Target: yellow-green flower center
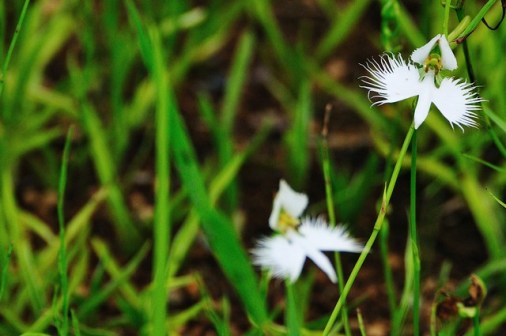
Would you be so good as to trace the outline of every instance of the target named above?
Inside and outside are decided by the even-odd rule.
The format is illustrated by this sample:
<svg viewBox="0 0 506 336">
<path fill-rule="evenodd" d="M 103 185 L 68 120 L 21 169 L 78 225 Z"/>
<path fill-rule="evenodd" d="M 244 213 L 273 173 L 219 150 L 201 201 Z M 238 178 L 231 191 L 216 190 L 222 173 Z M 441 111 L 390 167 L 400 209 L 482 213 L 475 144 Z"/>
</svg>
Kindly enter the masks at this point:
<svg viewBox="0 0 506 336">
<path fill-rule="evenodd" d="M 424 63 L 423 67 L 425 72 L 432 70 L 437 74 L 439 73 L 443 66 L 442 61 L 441 55 L 433 53 L 434 54 L 430 54 L 424 62 Z"/>
<path fill-rule="evenodd" d="M 283 209 L 281 209 L 278 221 L 278 230 L 283 234 L 284 234 L 291 229 L 296 230 L 300 223 L 299 219 L 292 216 Z"/>
</svg>

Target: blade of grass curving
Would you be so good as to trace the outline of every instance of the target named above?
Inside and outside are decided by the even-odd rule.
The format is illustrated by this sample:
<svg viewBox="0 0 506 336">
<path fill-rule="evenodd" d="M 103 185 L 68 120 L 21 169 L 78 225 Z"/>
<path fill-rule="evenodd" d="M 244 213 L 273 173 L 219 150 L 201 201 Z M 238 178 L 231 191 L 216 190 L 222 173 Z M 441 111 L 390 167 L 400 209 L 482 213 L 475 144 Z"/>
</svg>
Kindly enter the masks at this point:
<svg viewBox="0 0 506 336">
<path fill-rule="evenodd" d="M 487 167 L 492 169 L 501 174 L 506 174 L 506 169 L 491 163 L 480 158 L 469 154 L 464 153 L 461 155 L 466 158 L 479 163 Z"/>
<path fill-rule="evenodd" d="M 76 315 L 74 310 L 71 310 L 72 326 L 74 334 L 74 336 L 80 336 L 81 334 L 79 325 L 79 321 L 77 315 Z"/>
<path fill-rule="evenodd" d="M 199 169 L 195 154 L 180 115 L 177 111 L 170 115 L 172 128 L 171 137 L 171 145 L 177 170 L 184 186 L 190 198 L 202 221 L 202 226 L 210 246 L 227 277 L 238 293 L 254 323 L 260 326 L 268 321 L 266 305 L 257 289 L 256 278 L 251 265 L 240 243 L 229 219 L 212 206 L 205 188 L 203 179 Z"/>
<path fill-rule="evenodd" d="M 290 48 L 287 44 L 273 14 L 270 1 L 264 0 L 257 0 L 249 3 L 253 12 L 257 17 L 263 27 L 270 42 L 274 52 L 283 66 L 291 66 L 291 64 L 286 64 L 287 60 L 290 60 Z"/>
<path fill-rule="evenodd" d="M 219 199 L 225 189 L 236 176 L 246 160 L 265 140 L 271 129 L 270 123 L 265 125 L 253 139 L 245 150 L 236 154 L 220 172 L 216 176 L 210 183 L 209 190 L 209 199 L 213 207 Z M 199 229 L 199 217 L 196 210 L 192 210 L 174 238 L 170 252 L 169 261 L 170 266 L 168 279 L 172 278 L 178 271 L 183 261 L 195 239 Z"/>
<path fill-rule="evenodd" d="M 295 112 L 292 116 L 292 125 L 285 138 L 289 155 L 289 172 L 291 173 L 293 182 L 296 187 L 300 188 L 304 185 L 309 166 L 309 143 L 308 143 L 310 123 L 312 114 L 311 87 L 309 80 L 305 79 L 299 86 L 298 99 L 295 106 Z"/>
<path fill-rule="evenodd" d="M 400 170 L 414 131 L 414 127 L 411 127 L 406 135 L 391 177 L 384 191 L 380 210 L 378 215 L 371 235 L 365 245 L 363 250 L 358 259 L 346 283 L 338 301 L 331 314 L 323 333 L 324 336 L 328 336 L 332 328 L 339 313 L 343 306 L 349 292 L 368 254 L 369 254 L 378 234 L 381 229 L 397 180 Z"/>
<path fill-rule="evenodd" d="M 356 27 L 356 23 L 361 17 L 370 3 L 370 0 L 360 0 L 349 2 L 347 8 L 332 22 L 327 34 L 322 38 L 316 50 L 316 56 L 319 61 L 329 56 L 350 33 L 353 28 Z"/>
<path fill-rule="evenodd" d="M 234 121 L 237 114 L 241 95 L 243 91 L 247 77 L 249 65 L 253 54 L 255 42 L 253 34 L 247 30 L 242 36 L 237 47 L 228 76 L 227 86 L 222 104 L 221 113 L 221 128 L 222 132 L 219 132 L 224 136 L 218 137 L 218 150 L 221 168 L 232 158 L 233 152 L 233 131 Z M 237 207 L 238 191 L 237 183 L 234 180 L 228 187 L 224 195 L 228 212 L 232 211 Z"/>
<path fill-rule="evenodd" d="M 108 200 L 112 214 L 112 218 L 114 225 L 115 233 L 122 243 L 121 245 L 127 250 L 135 249 L 138 245 L 140 237 L 130 217 L 128 207 L 126 206 L 122 191 L 119 186 L 115 181 L 116 178 L 115 165 L 112 159 L 113 157 L 110 153 L 106 134 L 101 122 L 92 106 L 88 102 L 83 102 L 82 111 L 82 120 L 89 137 L 90 137 L 90 148 L 97 173 L 102 184 L 109 189 L 109 196 Z"/>
<path fill-rule="evenodd" d="M 12 55 L 14 49 L 21 29 L 26 15 L 30 0 L 25 0 L 20 15 L 14 34 L 11 41 L 6 55 L 2 65 L 2 72 L 0 75 L 0 97 L 2 96 L 5 83 L 6 74 L 9 66 Z M 2 109 L 2 113 L 4 118 L 9 117 L 5 114 L 10 110 L 8 109 Z"/>
<path fill-rule="evenodd" d="M 238 293 L 253 321 L 259 326 L 267 321 L 266 305 L 256 288 L 256 278 L 251 265 L 234 232 L 232 223 L 221 213 L 212 207 L 205 189 L 203 178 L 200 172 L 197 161 L 182 120 L 177 109 L 169 114 L 171 128 L 170 137 L 170 142 L 175 164 L 184 187 L 187 191 L 194 206 L 202 220 L 202 226 L 212 249 L 226 275 Z M 141 48 L 149 48 L 141 51 L 145 56 L 148 70 L 152 64 L 151 53 L 149 45 L 141 44 Z M 142 24 L 139 19 L 136 26 L 139 37 L 146 36 Z M 131 16 L 136 16 L 136 8 L 127 0 L 128 9 Z M 173 107 L 178 108 L 174 102 Z M 175 98 L 169 98 L 175 102 Z"/>
<path fill-rule="evenodd" d="M 167 308 L 166 268 L 169 246 L 170 224 L 169 202 L 170 182 L 170 167 L 169 146 L 170 132 L 169 115 L 176 109 L 172 94 L 167 94 L 170 90 L 163 59 L 164 57 L 162 44 L 159 32 L 153 27 L 150 31 L 153 58 L 151 75 L 155 83 L 156 90 L 155 125 L 155 171 L 157 183 L 155 193 L 155 213 L 153 235 L 154 244 L 153 263 L 153 283 L 151 315 L 152 319 L 152 331 L 154 335 L 166 335 Z"/>
<path fill-rule="evenodd" d="M 326 105 L 321 136 L 321 145 L 322 167 L 324 177 L 327 208 L 327 211 L 329 219 L 329 223 L 331 227 L 336 227 L 336 217 L 334 207 L 334 202 L 332 189 L 331 172 L 328 142 L 328 127 L 330 119 L 331 105 Z M 337 251 L 334 256 L 337 273 L 339 290 L 340 294 L 343 290 L 344 282 L 344 277 L 340 255 Z M 351 331 L 348 315 L 348 310 L 346 304 L 344 304 L 342 309 L 341 316 L 346 336 L 351 336 Z"/>
<path fill-rule="evenodd" d="M 60 245 L 58 261 L 59 282 L 59 286 L 61 293 L 63 303 L 61 312 L 62 318 L 61 325 L 59 325 L 59 331 L 60 335 L 68 335 L 69 331 L 69 300 L 68 273 L 68 262 L 65 241 L 65 230 L 64 207 L 64 202 L 68 171 L 68 166 L 73 128 L 71 127 L 68 131 L 65 143 L 62 157 L 58 189 L 57 208 L 57 212 L 59 231 L 59 239 Z"/>
<path fill-rule="evenodd" d="M 147 254 L 149 249 L 147 244 L 144 244 L 116 278 L 114 278 L 106 285 L 80 305 L 77 311 L 77 316 L 81 319 L 86 319 L 91 314 L 98 309 L 98 307 L 112 295 L 124 282 L 128 281 L 128 279 L 138 268 L 141 262 Z M 92 240 L 92 245 L 97 255 L 102 263 L 106 263 L 109 262 L 108 256 L 110 255 L 107 250 L 106 244 L 101 242 L 97 239 Z"/>
<path fill-rule="evenodd" d="M 123 271 L 114 258 L 105 244 L 99 240 L 95 240 L 94 243 L 95 250 L 100 254 L 100 258 L 108 261 L 103 263 L 103 267 L 112 279 L 116 279 L 121 277 Z M 126 281 L 122 283 L 118 289 L 128 304 L 136 309 L 140 309 L 142 303 L 134 286 L 130 282 Z M 146 243 L 147 247 L 149 248 L 151 244 Z"/>
</svg>

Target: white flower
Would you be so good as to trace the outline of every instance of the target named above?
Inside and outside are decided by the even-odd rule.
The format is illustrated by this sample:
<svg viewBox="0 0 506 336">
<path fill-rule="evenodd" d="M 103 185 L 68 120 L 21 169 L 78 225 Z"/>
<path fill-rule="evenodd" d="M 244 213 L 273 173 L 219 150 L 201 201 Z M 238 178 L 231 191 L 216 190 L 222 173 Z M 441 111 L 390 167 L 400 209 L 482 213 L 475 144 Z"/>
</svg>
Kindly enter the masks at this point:
<svg viewBox="0 0 506 336">
<path fill-rule="evenodd" d="M 289 230 L 283 235 L 275 235 L 271 237 L 266 237 L 260 240 L 256 248 L 252 250 L 254 264 L 270 271 L 274 277 L 281 278 L 286 278 L 293 282 L 297 280 L 305 262 L 306 256 L 310 259 L 335 283 L 337 280 L 334 269 L 329 259 L 325 256 L 324 251 L 359 252 L 363 249 L 362 245 L 352 238 L 343 226 L 329 227 L 325 221 L 320 217 L 315 219 L 307 217 L 302 220 L 298 230 Z"/>
<path fill-rule="evenodd" d="M 262 238 L 252 252 L 254 264 L 270 271 L 274 277 L 289 279 L 293 282 L 297 280 L 302 270 L 306 257 L 310 259 L 327 274 L 331 281 L 335 283 L 337 279 L 333 266 L 323 252 L 330 251 L 361 252 L 363 246 L 352 238 L 343 226 L 329 227 L 322 217 L 314 219 L 308 217 L 298 220 L 308 203 L 307 195 L 293 191 L 283 179 L 280 183 L 280 189 L 274 200 L 272 212 L 269 221 L 270 227 L 279 233 L 271 237 Z"/>
<path fill-rule="evenodd" d="M 361 87 L 369 90 L 369 98 L 379 98 L 373 105 L 381 105 L 387 103 L 392 103 L 413 97 L 418 96 L 418 100 L 414 115 L 414 126 L 416 130 L 427 117 L 431 104 L 435 105 L 452 126 L 456 125 L 461 128 L 465 126 L 477 127 L 475 111 L 480 109 L 480 104 L 483 100 L 478 95 L 473 84 L 465 82 L 461 79 L 443 78 L 438 86 L 436 86 L 436 78 L 440 70 L 453 70 L 457 68 L 457 61 L 444 35 L 436 35 L 430 42 L 414 51 L 411 56 L 412 63 L 404 61 L 401 55 L 382 55 L 379 63 L 374 60 L 368 62 L 364 67 L 371 75 L 360 78 L 365 83 Z M 441 55 L 430 53 L 438 42 Z M 414 63 L 424 67 L 419 69 Z"/>
</svg>

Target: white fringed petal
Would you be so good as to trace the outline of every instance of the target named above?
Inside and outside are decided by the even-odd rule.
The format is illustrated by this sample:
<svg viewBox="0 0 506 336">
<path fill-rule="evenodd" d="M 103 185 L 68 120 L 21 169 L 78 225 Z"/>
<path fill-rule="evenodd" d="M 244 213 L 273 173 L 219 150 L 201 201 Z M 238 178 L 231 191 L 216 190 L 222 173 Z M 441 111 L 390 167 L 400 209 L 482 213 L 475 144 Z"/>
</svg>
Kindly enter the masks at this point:
<svg viewBox="0 0 506 336">
<path fill-rule="evenodd" d="M 283 236 L 279 235 L 262 239 L 258 242 L 257 247 L 252 250 L 253 260 L 254 264 L 270 271 L 275 278 L 289 279 L 293 282 L 297 280 L 302 270 L 306 256 L 304 249 L 301 246 Z"/>
<path fill-rule="evenodd" d="M 288 279 L 292 282 L 297 280 L 302 270 L 306 257 L 312 260 L 329 278 L 333 283 L 337 282 L 336 274 L 332 263 L 322 251 L 362 252 L 363 246 L 350 236 L 344 227 L 338 226 L 334 228 L 330 228 L 322 218 L 312 219 L 308 217 L 303 219 L 301 224 L 298 230 L 289 230 L 283 235 L 279 235 L 259 240 L 256 247 L 252 250 L 253 260 L 254 264 L 270 271 L 274 277 Z"/>
<path fill-rule="evenodd" d="M 282 210 L 286 211 L 289 215 L 295 218 L 299 218 L 307 206 L 308 202 L 308 198 L 306 194 L 296 192 L 283 180 L 281 180 L 279 186 L 279 190 L 274 199 L 273 204 L 273 208 L 269 218 L 269 225 L 273 230 L 277 230 L 279 221 L 279 217 Z"/>
<path fill-rule="evenodd" d="M 303 219 L 298 231 L 311 245 L 322 251 L 362 252 L 363 245 L 357 242 L 349 233 L 344 226 L 339 225 L 333 228 L 328 225 L 322 217 L 312 218 L 307 217 Z"/>
<path fill-rule="evenodd" d="M 441 35 L 441 36 L 438 42 L 441 51 L 442 67 L 444 69 L 450 70 L 454 70 L 457 69 L 458 65 L 457 64 L 457 60 L 452 50 L 451 49 L 449 44 L 445 35 Z"/>
<path fill-rule="evenodd" d="M 365 76 L 360 78 L 365 85 L 359 86 L 369 90 L 369 98 L 373 100 L 379 98 L 373 105 L 381 105 L 387 103 L 391 103 L 399 101 L 418 95 L 420 88 L 420 78 L 418 70 L 414 65 L 405 63 L 400 54 L 396 55 L 383 55 L 379 64 L 376 60 L 372 60 L 362 66 L 369 72 L 370 76 Z M 371 93 L 377 93 L 372 96 Z"/>
<path fill-rule="evenodd" d="M 448 78 L 444 78 L 439 88 L 434 90 L 432 101 L 443 115 L 450 123 L 452 127 L 456 125 L 463 130 L 462 126 L 477 127 L 478 125 L 476 121 L 477 116 L 473 111 L 481 110 L 480 104 L 483 100 L 477 94 L 475 86 L 460 79 Z"/>
<path fill-rule="evenodd" d="M 437 41 L 438 41 L 442 35 L 438 34 L 428 42 L 428 43 L 421 47 L 414 50 L 411 55 L 411 60 L 416 63 L 421 64 L 423 64 L 429 55 L 431 51 L 434 47 Z"/>
</svg>

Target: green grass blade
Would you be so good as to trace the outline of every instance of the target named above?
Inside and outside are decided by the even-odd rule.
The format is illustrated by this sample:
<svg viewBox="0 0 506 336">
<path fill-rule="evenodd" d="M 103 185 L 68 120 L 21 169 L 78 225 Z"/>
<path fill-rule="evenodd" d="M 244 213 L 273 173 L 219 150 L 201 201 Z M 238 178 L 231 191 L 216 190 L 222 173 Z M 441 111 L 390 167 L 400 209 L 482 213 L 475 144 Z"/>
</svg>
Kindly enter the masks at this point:
<svg viewBox="0 0 506 336">
<path fill-rule="evenodd" d="M 154 243 L 153 268 L 152 316 L 152 334 L 157 335 L 166 335 L 167 306 L 166 273 L 166 268 L 169 246 L 170 224 L 169 201 L 170 179 L 170 168 L 169 145 L 170 134 L 169 113 L 173 113 L 175 109 L 171 94 L 167 94 L 169 87 L 163 60 L 164 56 L 159 32 L 154 29 L 150 30 L 153 49 L 153 66 L 151 75 L 157 89 L 157 96 L 155 114 L 155 123 L 156 127 L 155 146 L 156 155 L 155 160 L 155 169 L 157 185 L 155 192 L 155 214 L 153 234 Z"/>
<path fill-rule="evenodd" d="M 121 189 L 115 181 L 116 175 L 115 168 L 115 164 L 112 160 L 112 154 L 110 153 L 105 131 L 93 107 L 89 103 L 84 103 L 82 113 L 83 122 L 90 138 L 91 151 L 94 163 L 101 183 L 109 189 L 109 203 L 112 214 L 112 220 L 115 225 L 114 229 L 117 236 L 123 244 L 126 250 L 131 250 L 138 246 L 139 240 L 139 234 L 134 225 L 130 217 Z"/>
<path fill-rule="evenodd" d="M 243 249 L 233 229 L 232 222 L 216 209 L 212 207 L 199 169 L 197 160 L 181 118 L 178 113 L 172 113 L 171 118 L 171 145 L 173 152 L 175 164 L 183 184 L 193 204 L 202 220 L 202 225 L 210 246 L 228 279 L 236 289 L 254 323 L 261 325 L 267 321 L 266 305 L 257 289 L 256 278 L 250 262 Z"/>
<path fill-rule="evenodd" d="M 331 27 L 326 35 L 322 39 L 316 50 L 316 55 L 319 60 L 323 59 L 329 55 L 350 33 L 370 3 L 370 0 L 360 0 L 349 2 L 348 6 L 338 17 L 338 19 L 334 20 Z"/>
<path fill-rule="evenodd" d="M 287 147 L 289 155 L 290 167 L 292 168 L 290 172 L 292 176 L 295 186 L 301 188 L 304 184 L 309 166 L 309 143 L 308 143 L 310 127 L 310 121 L 313 114 L 311 96 L 311 86 L 308 80 L 306 80 L 299 86 L 298 99 L 295 108 L 295 112 L 292 118 L 292 125 L 286 136 Z"/>
<path fill-rule="evenodd" d="M 2 96 L 5 83 L 5 79 L 8 68 L 12 54 L 14 49 L 21 29 L 26 15 L 30 0 L 25 0 L 24 4 L 22 8 L 18 22 L 12 39 L 10 44 L 5 58 L 2 65 L 2 72 L 0 75 L 0 97 Z M 6 117 L 5 113 L 9 109 L 2 109 L 3 116 Z"/>
<path fill-rule="evenodd" d="M 67 335 L 69 332 L 69 296 L 70 296 L 68 284 L 68 264 L 66 247 L 65 242 L 65 230 L 64 207 L 65 192 L 67 180 L 67 175 L 70 152 L 71 141 L 73 132 L 73 127 L 68 130 L 62 158 L 60 174 L 58 189 L 57 210 L 59 230 L 59 235 L 60 245 L 58 261 L 58 267 L 60 282 L 59 286 L 60 288 L 63 302 L 61 311 L 62 317 L 61 325 L 59 327 L 59 331 L 60 335 Z"/>
<path fill-rule="evenodd" d="M 253 35 L 249 32 L 244 33 L 239 42 L 228 77 L 228 82 L 222 107 L 221 116 L 221 126 L 223 130 L 223 136 L 219 138 L 218 147 L 221 167 L 223 166 L 232 158 L 234 140 L 233 137 L 233 129 L 235 117 L 237 113 L 241 95 L 247 78 L 248 69 L 253 53 L 255 41 Z M 226 203 L 229 211 L 233 210 L 237 205 L 238 186 L 234 181 L 228 188 L 226 192 Z"/>
<path fill-rule="evenodd" d="M 139 249 L 137 253 L 125 267 L 119 275 L 111 280 L 112 281 L 102 288 L 80 306 L 77 311 L 77 316 L 81 319 L 85 319 L 92 313 L 98 309 L 100 305 L 112 295 L 122 284 L 126 282 L 131 275 L 137 270 L 141 262 L 147 254 L 148 250 L 148 245 L 145 244 Z M 103 264 L 110 262 L 111 255 L 106 244 L 96 239 L 91 242 L 100 260 Z"/>
<path fill-rule="evenodd" d="M 226 188 L 237 175 L 240 169 L 249 156 L 257 149 L 260 144 L 264 142 L 270 131 L 271 126 L 267 125 L 256 135 L 245 150 L 237 154 L 230 160 L 226 166 L 222 168 L 211 182 L 209 188 L 209 198 L 212 206 L 214 206 Z M 197 211 L 192 210 L 174 238 L 171 248 L 169 260 L 170 260 L 169 275 L 168 279 L 174 276 L 178 271 L 181 266 L 183 261 L 195 239 L 199 229 L 199 219 Z"/>
</svg>

